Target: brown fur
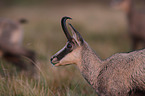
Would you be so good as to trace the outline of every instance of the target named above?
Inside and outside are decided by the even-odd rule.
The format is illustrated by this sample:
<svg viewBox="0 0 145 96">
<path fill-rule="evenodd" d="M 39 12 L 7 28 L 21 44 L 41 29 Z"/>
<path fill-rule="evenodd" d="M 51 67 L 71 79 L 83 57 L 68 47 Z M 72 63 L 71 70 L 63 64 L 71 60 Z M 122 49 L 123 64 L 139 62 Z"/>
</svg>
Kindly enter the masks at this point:
<svg viewBox="0 0 145 96">
<path fill-rule="evenodd" d="M 10 62 L 15 65 L 21 69 L 25 70 L 28 69 L 28 65 L 24 62 L 23 58 L 24 60 L 23 56 L 29 58 L 30 65 L 31 64 L 34 68 L 35 58 L 35 53 L 33 51 L 26 49 L 23 47 L 22 46 L 23 35 L 23 31 L 20 24 L 23 22 L 15 22 L 8 19 L 5 19 L 1 18 L 0 21 L 0 56 L 9 62 Z"/>
<path fill-rule="evenodd" d="M 100 60 L 97 55 L 93 52 L 91 48 L 85 45 L 84 45 L 81 53 L 82 55 L 82 61 L 79 65 L 79 68 L 83 76 L 88 82 L 96 91 L 96 92 L 102 96 L 145 96 L 142 94 L 145 94 L 145 59 L 144 61 L 145 55 L 145 48 L 144 50 L 136 51 L 128 53 L 119 53 L 112 56 L 105 60 Z M 136 95 L 139 94 L 141 95 Z"/>
<path fill-rule="evenodd" d="M 118 53 L 110 57 L 105 60 L 101 60 L 96 54 L 83 39 L 81 35 L 71 26 L 71 30 L 73 34 L 72 40 L 67 42 L 66 46 L 57 53 L 51 57 L 51 63 L 55 65 L 56 66 L 60 66 L 70 64 L 76 64 L 78 67 L 82 75 L 85 79 L 96 91 L 99 95 L 100 96 L 144 96 L 145 94 L 145 50 L 135 51 L 128 53 Z M 66 49 L 72 50 L 71 52 L 67 53 L 60 59 L 58 58 L 62 52 Z M 69 43 L 73 47 L 67 47 Z"/>
</svg>

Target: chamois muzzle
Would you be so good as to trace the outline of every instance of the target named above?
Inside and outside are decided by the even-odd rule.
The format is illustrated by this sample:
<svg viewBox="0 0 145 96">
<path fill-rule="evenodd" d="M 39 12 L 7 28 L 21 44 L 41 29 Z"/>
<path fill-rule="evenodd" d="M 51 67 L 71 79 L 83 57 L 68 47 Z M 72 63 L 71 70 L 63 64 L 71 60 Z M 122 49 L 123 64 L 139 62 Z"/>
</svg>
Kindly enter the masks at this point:
<svg viewBox="0 0 145 96">
<path fill-rule="evenodd" d="M 69 41 L 73 40 L 72 39 L 71 35 L 70 35 L 66 25 L 66 20 L 69 19 L 73 19 L 69 17 L 63 17 L 61 21 L 61 25 L 64 32 L 68 40 Z"/>
<path fill-rule="evenodd" d="M 56 56 L 51 57 L 51 60 L 50 60 L 53 65 L 54 65 L 59 62 L 58 61 L 58 60 Z"/>
</svg>

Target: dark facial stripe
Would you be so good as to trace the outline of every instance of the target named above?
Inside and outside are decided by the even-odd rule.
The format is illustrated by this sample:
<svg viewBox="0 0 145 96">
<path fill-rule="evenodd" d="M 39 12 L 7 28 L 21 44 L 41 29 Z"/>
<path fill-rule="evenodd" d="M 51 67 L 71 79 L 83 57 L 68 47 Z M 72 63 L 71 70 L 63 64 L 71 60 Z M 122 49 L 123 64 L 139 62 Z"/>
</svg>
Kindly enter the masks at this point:
<svg viewBox="0 0 145 96">
<path fill-rule="evenodd" d="M 72 52 L 72 49 L 66 48 L 61 52 L 61 53 L 57 55 L 57 58 L 59 62 L 63 57 L 64 57 L 71 52 Z"/>
</svg>

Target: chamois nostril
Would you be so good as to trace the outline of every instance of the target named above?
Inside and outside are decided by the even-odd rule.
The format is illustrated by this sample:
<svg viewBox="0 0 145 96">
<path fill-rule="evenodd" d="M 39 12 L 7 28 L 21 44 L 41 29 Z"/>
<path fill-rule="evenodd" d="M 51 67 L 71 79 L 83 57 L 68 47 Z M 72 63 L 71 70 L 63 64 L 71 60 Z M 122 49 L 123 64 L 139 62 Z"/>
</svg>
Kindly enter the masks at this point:
<svg viewBox="0 0 145 96">
<path fill-rule="evenodd" d="M 56 58 L 56 56 L 53 56 L 53 58 L 52 56 L 50 60 L 53 61 L 54 58 Z"/>
<path fill-rule="evenodd" d="M 53 56 L 50 60 L 52 64 L 54 64 L 58 63 L 58 60 L 56 56 Z"/>
</svg>

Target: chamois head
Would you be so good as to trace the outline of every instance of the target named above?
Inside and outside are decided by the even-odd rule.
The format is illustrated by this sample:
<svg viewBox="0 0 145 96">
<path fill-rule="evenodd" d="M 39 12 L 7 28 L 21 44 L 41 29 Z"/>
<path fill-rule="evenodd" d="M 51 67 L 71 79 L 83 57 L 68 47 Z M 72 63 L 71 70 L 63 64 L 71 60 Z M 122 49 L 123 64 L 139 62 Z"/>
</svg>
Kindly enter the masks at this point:
<svg viewBox="0 0 145 96">
<path fill-rule="evenodd" d="M 71 36 L 68 30 L 66 24 L 66 20 L 68 19 L 72 19 L 69 17 L 63 17 L 61 21 L 62 28 L 66 36 L 67 40 L 67 42 L 65 46 L 53 56 L 52 55 L 51 62 L 51 63 L 56 66 L 65 65 L 72 64 L 76 64 L 80 59 L 81 58 L 80 53 L 82 47 L 84 43 L 84 41 L 82 37 L 78 31 L 70 24 L 69 25 L 70 28 L 73 35 L 74 36 Z"/>
<path fill-rule="evenodd" d="M 112 0 L 111 5 L 113 8 L 121 10 L 125 12 L 128 12 L 130 9 L 131 4 L 132 6 L 132 0 Z"/>
</svg>

